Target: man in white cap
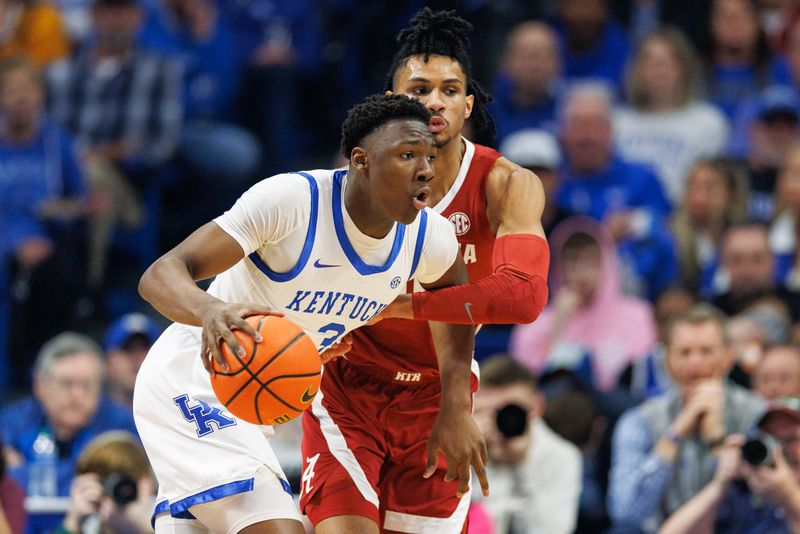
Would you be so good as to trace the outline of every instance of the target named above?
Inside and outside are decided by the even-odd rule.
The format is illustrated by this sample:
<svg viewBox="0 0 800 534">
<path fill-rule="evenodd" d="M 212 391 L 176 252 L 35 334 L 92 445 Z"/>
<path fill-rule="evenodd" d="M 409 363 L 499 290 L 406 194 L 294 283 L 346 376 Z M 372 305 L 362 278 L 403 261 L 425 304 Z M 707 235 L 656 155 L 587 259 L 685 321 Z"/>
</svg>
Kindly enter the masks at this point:
<svg viewBox="0 0 800 534">
<path fill-rule="evenodd" d="M 534 172 L 540 179 L 544 188 L 545 196 L 545 207 L 542 216 L 542 224 L 546 234 L 569 214 L 557 205 L 556 196 L 560 184 L 559 175 L 559 168 L 562 163 L 562 154 L 557 138 L 551 133 L 545 130 L 532 128 L 518 131 L 506 137 L 500 146 L 500 152 L 511 161 Z"/>
</svg>

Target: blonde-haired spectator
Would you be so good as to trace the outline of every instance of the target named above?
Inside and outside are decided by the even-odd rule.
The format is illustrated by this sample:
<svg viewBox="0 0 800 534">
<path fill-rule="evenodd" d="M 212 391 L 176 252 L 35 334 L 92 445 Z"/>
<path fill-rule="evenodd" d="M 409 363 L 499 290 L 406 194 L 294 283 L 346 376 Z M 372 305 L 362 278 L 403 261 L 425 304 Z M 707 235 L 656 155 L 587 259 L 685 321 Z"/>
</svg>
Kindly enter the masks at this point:
<svg viewBox="0 0 800 534">
<path fill-rule="evenodd" d="M 718 262 L 718 249 L 717 244 L 725 230 L 731 225 L 746 221 L 748 189 L 746 170 L 734 161 L 724 159 L 702 160 L 694 165 L 689 175 L 682 201 L 673 218 L 672 227 L 676 243 L 682 283 L 703 295 L 712 294 Z"/>
<path fill-rule="evenodd" d="M 698 99 L 700 80 L 697 54 L 685 36 L 678 30 L 666 28 L 647 36 L 640 44 L 626 77 L 626 93 L 628 105 L 617 111 L 614 121 L 616 145 L 621 155 L 629 160 L 647 163 L 654 167 L 666 191 L 674 204 L 679 201 L 691 166 L 699 159 L 714 157 L 723 153 L 729 136 L 729 126 L 723 115 L 712 106 Z"/>
</svg>

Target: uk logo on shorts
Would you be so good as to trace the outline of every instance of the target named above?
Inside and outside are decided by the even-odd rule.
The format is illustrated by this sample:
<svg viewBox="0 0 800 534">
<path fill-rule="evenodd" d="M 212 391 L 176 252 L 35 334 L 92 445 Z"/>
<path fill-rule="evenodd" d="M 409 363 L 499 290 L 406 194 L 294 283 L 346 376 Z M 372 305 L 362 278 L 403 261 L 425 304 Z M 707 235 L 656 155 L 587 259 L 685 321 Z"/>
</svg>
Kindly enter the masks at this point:
<svg viewBox="0 0 800 534">
<path fill-rule="evenodd" d="M 457 236 L 461 236 L 467 233 L 471 226 L 471 222 L 469 218 L 465 213 L 461 212 L 455 212 L 449 216 L 448 220 L 450 221 L 454 228 L 455 232 Z"/>
<path fill-rule="evenodd" d="M 401 280 L 400 276 L 396 276 L 391 280 L 390 284 L 390 288 L 395 289 L 400 285 L 401 281 Z"/>
<path fill-rule="evenodd" d="M 178 406 L 183 416 L 187 421 L 195 423 L 197 436 L 202 437 L 214 432 L 215 429 L 211 427 L 211 422 L 219 429 L 225 428 L 230 426 L 237 425 L 236 420 L 223 414 L 222 410 L 212 406 L 200 400 L 194 400 L 198 404 L 190 407 L 188 403 L 189 399 L 188 395 L 184 394 L 173 399 L 174 403 Z"/>
</svg>

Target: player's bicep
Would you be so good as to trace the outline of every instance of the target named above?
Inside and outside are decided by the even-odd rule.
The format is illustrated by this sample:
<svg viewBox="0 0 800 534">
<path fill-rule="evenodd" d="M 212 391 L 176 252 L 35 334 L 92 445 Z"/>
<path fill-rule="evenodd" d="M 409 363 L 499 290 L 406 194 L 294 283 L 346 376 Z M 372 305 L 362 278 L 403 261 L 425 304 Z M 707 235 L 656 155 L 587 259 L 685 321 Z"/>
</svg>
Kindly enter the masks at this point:
<svg viewBox="0 0 800 534">
<path fill-rule="evenodd" d="M 220 227 L 217 223 L 212 221 L 204 225 L 195 231 L 182 242 L 164 255 L 163 259 L 176 258 L 185 263 L 194 280 L 203 280 L 216 275 L 230 268 L 244 257 L 244 251 L 238 241 Z"/>
<path fill-rule="evenodd" d="M 460 285 L 468 283 L 468 273 L 462 257 L 458 253 L 456 256 L 451 266 L 439 279 L 429 283 L 424 283 L 420 282 L 420 285 L 427 290 L 432 290 L 456 285 Z"/>
<path fill-rule="evenodd" d="M 545 201 L 544 190 L 540 179 L 532 171 L 515 166 L 503 180 L 496 180 L 494 185 L 487 190 L 491 210 L 496 214 L 498 224 L 496 237 L 511 234 L 532 234 L 544 238 L 545 236 L 541 221 Z"/>
<path fill-rule="evenodd" d="M 440 281 L 447 276 L 453 276 L 448 274 L 453 268 L 456 275 L 458 267 L 454 265 L 457 261 L 463 265 L 463 261 L 460 257 L 458 243 L 451 223 L 443 217 L 431 211 L 429 218 L 428 226 L 418 268 L 415 274 L 416 280 L 424 287 L 432 286 L 443 287 Z"/>
</svg>

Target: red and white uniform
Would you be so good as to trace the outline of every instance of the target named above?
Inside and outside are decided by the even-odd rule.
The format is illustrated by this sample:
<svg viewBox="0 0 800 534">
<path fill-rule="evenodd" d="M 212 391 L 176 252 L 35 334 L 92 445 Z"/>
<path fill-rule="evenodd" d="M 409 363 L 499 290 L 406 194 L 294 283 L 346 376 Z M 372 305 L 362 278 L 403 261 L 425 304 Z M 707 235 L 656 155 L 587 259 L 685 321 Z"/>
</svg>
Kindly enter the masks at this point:
<svg viewBox="0 0 800 534">
<path fill-rule="evenodd" d="M 457 481 L 445 483 L 443 465 L 429 480 L 422 477 L 427 461 L 427 441 L 440 406 L 440 386 L 435 349 L 428 322 L 386 319 L 371 327 L 363 327 L 353 332 L 353 348 L 344 358 L 339 358 L 326 365 L 320 390 L 310 410 L 303 414 L 303 452 L 304 470 L 301 495 L 301 508 L 315 524 L 328 517 L 340 515 L 359 515 L 373 518 L 384 531 L 418 533 L 435 531 L 439 534 L 465 532 L 470 495 L 456 498 Z M 465 141 L 466 149 L 460 170 L 451 189 L 434 208 L 453 224 L 471 282 L 492 274 L 492 252 L 495 239 L 486 212 L 486 178 L 500 155 L 495 150 Z M 473 392 L 477 387 L 477 376 L 473 376 Z"/>
</svg>

